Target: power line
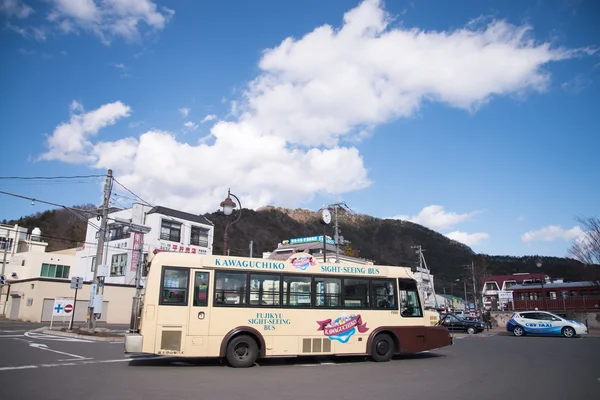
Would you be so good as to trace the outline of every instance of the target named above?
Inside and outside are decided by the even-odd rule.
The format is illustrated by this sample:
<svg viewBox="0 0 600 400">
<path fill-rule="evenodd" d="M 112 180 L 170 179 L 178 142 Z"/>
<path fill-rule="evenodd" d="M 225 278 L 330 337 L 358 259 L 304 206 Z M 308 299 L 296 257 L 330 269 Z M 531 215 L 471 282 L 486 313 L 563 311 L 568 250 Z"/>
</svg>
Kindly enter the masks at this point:
<svg viewBox="0 0 600 400">
<path fill-rule="evenodd" d="M 116 178 L 113 177 L 113 181 L 115 182 L 128 192 L 147 205 L 151 207 L 155 207 L 152 204 L 146 201 L 119 182 Z"/>
<path fill-rule="evenodd" d="M 97 174 L 95 175 L 87 175 L 65 176 L 51 176 L 47 177 L 37 176 L 32 177 L 14 176 L 0 176 L 0 180 L 10 180 L 8 179 L 17 180 L 45 180 L 68 179 L 73 179 L 92 178 L 105 177 L 105 174 Z"/>
</svg>

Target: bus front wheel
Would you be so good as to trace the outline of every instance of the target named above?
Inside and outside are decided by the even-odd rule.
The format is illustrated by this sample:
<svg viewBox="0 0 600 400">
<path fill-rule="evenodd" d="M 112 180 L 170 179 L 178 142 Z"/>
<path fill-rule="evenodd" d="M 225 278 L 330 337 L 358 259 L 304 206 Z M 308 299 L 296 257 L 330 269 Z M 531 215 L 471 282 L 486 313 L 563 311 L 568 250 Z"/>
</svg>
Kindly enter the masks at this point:
<svg viewBox="0 0 600 400">
<path fill-rule="evenodd" d="M 226 358 L 231 366 L 237 368 L 244 368 L 249 367 L 255 363 L 258 357 L 258 346 L 255 340 L 251 337 L 247 335 L 239 335 L 230 340 L 227 347 Z"/>
<path fill-rule="evenodd" d="M 381 362 L 389 361 L 392 357 L 394 353 L 394 342 L 390 336 L 386 334 L 378 334 L 373 341 L 371 354 L 374 361 Z"/>
</svg>

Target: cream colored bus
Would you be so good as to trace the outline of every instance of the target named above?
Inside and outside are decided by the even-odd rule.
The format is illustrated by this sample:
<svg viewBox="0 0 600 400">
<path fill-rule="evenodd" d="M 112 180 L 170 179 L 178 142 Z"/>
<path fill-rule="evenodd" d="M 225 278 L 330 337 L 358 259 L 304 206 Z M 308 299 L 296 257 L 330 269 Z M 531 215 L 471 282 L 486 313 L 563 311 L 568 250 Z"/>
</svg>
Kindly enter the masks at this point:
<svg viewBox="0 0 600 400">
<path fill-rule="evenodd" d="M 415 280 L 409 268 L 372 265 L 348 265 L 333 263 L 322 263 L 308 253 L 296 253 L 285 261 L 251 258 L 200 255 L 160 252 L 151 259 L 137 332 L 127 333 L 125 339 L 125 354 L 141 353 L 185 357 L 222 357 L 233 367 L 250 367 L 259 358 L 334 355 L 367 355 L 378 361 L 388 361 L 396 353 L 415 353 L 451 345 L 452 337 L 446 328 L 435 325 L 438 314 L 423 310 Z"/>
</svg>

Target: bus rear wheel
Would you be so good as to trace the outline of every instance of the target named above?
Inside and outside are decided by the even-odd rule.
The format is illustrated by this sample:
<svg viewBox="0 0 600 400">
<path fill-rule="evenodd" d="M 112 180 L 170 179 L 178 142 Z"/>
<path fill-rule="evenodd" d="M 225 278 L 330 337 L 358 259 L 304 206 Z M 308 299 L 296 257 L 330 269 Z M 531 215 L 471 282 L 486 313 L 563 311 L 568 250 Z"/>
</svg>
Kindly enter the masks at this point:
<svg viewBox="0 0 600 400">
<path fill-rule="evenodd" d="M 226 356 L 227 360 L 232 367 L 237 368 L 244 368 L 252 366 L 256 361 L 258 357 L 258 346 L 255 340 L 250 335 L 239 335 L 230 340 L 227 347 Z"/>
<path fill-rule="evenodd" d="M 384 362 L 389 361 L 392 357 L 394 353 L 394 342 L 390 336 L 386 334 L 379 334 L 373 339 L 371 354 L 374 361 L 379 362 Z"/>
</svg>

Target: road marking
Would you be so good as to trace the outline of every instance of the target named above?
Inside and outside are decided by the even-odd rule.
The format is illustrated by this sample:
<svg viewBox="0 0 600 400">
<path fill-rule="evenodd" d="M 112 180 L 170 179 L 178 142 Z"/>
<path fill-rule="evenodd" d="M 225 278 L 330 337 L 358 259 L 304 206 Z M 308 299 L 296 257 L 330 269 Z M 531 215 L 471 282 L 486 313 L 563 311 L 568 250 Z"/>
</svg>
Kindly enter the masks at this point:
<svg viewBox="0 0 600 400">
<path fill-rule="evenodd" d="M 90 343 L 94 341 L 76 338 L 60 336 L 56 336 L 47 334 L 43 334 L 34 332 L 24 332 L 24 336 L 34 339 L 49 340 L 54 341 L 73 342 L 77 342 Z"/>
<path fill-rule="evenodd" d="M 0 338 L 20 338 L 24 335 L 0 335 Z"/>
<path fill-rule="evenodd" d="M 5 333 L 11 333 L 26 332 L 25 330 L 0 330 L 0 332 Z"/>
<path fill-rule="evenodd" d="M 94 364 L 115 363 L 137 361 L 155 360 L 164 359 L 170 357 L 161 357 L 152 356 L 148 357 L 144 357 L 130 358 L 107 360 L 78 360 L 74 362 L 66 363 L 56 363 L 50 364 L 30 365 L 21 366 L 5 367 L 0 367 L 0 371 L 20 370 L 27 369 L 50 368 L 54 367 L 73 366 L 79 366 L 89 364 Z"/>
<path fill-rule="evenodd" d="M 0 371 L 11 370 L 31 369 L 38 368 L 38 366 L 34 365 L 25 365 L 27 366 L 9 367 L 0 367 Z"/>
<path fill-rule="evenodd" d="M 84 358 L 74 359 L 73 358 L 67 359 L 60 359 L 56 361 L 60 362 L 72 361 L 85 360 L 93 360 L 93 358 L 87 357 L 82 357 Z"/>
<path fill-rule="evenodd" d="M 87 359 L 89 358 L 69 353 L 59 351 L 48 348 L 47 345 L 43 344 L 36 343 L 32 343 L 28 345 L 31 347 L 36 348 L 37 348 L 41 350 L 53 352 L 55 353 L 69 356 L 73 358 L 80 359 Z"/>
</svg>

